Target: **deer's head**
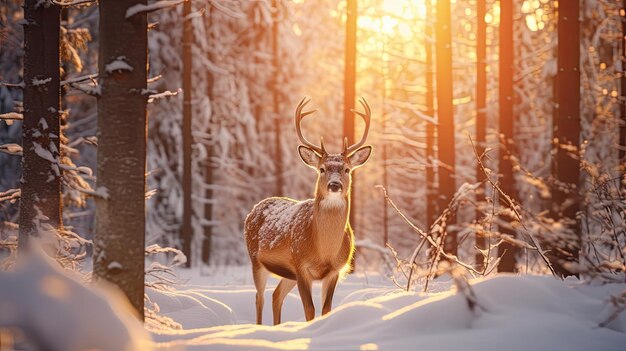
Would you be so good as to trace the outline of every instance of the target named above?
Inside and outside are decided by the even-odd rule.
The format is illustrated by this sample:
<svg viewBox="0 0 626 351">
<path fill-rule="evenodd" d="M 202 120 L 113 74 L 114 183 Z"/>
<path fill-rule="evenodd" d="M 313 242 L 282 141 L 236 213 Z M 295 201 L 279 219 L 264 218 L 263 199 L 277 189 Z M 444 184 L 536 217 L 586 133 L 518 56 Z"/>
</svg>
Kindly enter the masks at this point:
<svg viewBox="0 0 626 351">
<path fill-rule="evenodd" d="M 362 117 L 365 123 L 364 133 L 360 141 L 354 145 L 348 146 L 347 138 L 344 139 L 343 148 L 343 152 L 334 154 L 326 152 L 324 145 L 323 137 L 320 137 L 320 146 L 317 146 L 308 141 L 303 135 L 301 129 L 301 122 L 304 117 L 311 114 L 317 110 L 302 112 L 302 110 L 309 101 L 305 97 L 300 102 L 296 110 L 295 115 L 296 131 L 299 139 L 302 144 L 298 148 L 299 154 L 303 162 L 308 166 L 316 170 L 318 174 L 318 178 L 316 188 L 316 196 L 320 197 L 324 199 L 337 197 L 347 199 L 351 184 L 352 179 L 351 174 L 353 170 L 363 165 L 370 157 L 372 150 L 372 145 L 363 146 L 368 135 L 370 125 L 371 111 L 369 106 L 365 99 L 359 100 L 364 109 L 364 113 L 353 110 L 352 111 Z"/>
</svg>

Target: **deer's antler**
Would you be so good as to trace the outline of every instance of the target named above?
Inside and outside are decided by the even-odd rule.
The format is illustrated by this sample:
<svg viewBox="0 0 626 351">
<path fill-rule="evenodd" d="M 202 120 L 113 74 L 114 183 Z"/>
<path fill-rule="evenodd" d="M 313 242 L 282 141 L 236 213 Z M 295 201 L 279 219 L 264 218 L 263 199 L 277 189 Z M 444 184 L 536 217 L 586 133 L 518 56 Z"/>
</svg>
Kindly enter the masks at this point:
<svg viewBox="0 0 626 351">
<path fill-rule="evenodd" d="M 357 111 L 353 109 L 351 111 L 356 114 L 362 117 L 365 123 L 365 127 L 363 135 L 360 141 L 352 146 L 348 146 L 347 139 L 348 138 L 344 139 L 344 148 L 343 155 L 349 156 L 364 144 L 367 138 L 369 131 L 371 120 L 371 110 L 365 98 L 361 97 L 359 102 L 363 107 L 365 112 L 364 113 Z"/>
<path fill-rule="evenodd" d="M 302 112 L 303 108 L 311 101 L 305 96 L 299 103 L 296 109 L 295 116 L 295 121 L 296 131 L 299 139 L 302 144 L 312 149 L 321 156 L 326 154 L 323 141 L 323 137 L 320 137 L 320 145 L 319 147 L 313 144 L 306 139 L 303 135 L 301 129 L 301 120 L 305 117 L 317 111 L 318 110 L 313 110 L 305 112 Z"/>
</svg>

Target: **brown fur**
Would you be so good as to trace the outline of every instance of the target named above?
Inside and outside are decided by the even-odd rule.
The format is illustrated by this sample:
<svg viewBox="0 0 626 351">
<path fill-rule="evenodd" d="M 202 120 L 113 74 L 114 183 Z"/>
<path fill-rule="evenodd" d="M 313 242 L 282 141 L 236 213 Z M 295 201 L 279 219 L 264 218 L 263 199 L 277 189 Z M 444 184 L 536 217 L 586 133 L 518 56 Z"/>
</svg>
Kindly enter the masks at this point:
<svg viewBox="0 0 626 351">
<path fill-rule="evenodd" d="M 354 249 L 354 238 L 348 222 L 350 203 L 351 170 L 363 164 L 371 152 L 371 147 L 363 147 L 370 148 L 356 158 L 342 154 L 325 154 L 321 156 L 307 152 L 311 149 L 301 151 L 301 156 L 306 164 L 319 171 L 314 199 L 299 201 L 291 199 L 274 197 L 263 200 L 255 206 L 245 220 L 245 238 L 252 263 L 253 275 L 257 292 L 256 302 L 257 312 L 257 323 L 262 325 L 262 311 L 266 279 L 270 272 L 282 278 L 273 295 L 273 304 L 274 324 L 279 324 L 282 304 L 286 294 L 297 284 L 303 304 L 307 321 L 314 318 L 315 312 L 311 296 L 311 285 L 313 280 L 322 280 L 323 308 L 321 313 L 326 314 L 331 310 L 332 298 L 337 281 L 341 274 L 348 269 Z M 342 185 L 342 192 L 330 192 L 328 186 L 331 181 L 338 182 Z M 354 168 L 350 161 L 355 162 Z"/>
</svg>

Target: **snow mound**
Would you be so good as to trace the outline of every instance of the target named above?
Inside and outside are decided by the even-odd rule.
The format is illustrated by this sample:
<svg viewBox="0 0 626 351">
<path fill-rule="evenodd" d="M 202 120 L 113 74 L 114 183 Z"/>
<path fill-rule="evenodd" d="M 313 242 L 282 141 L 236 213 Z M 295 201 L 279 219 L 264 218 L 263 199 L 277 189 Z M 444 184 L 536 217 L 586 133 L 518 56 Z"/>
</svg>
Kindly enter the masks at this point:
<svg viewBox="0 0 626 351">
<path fill-rule="evenodd" d="M 192 290 L 182 291 L 169 291 L 150 289 L 145 290 L 152 302 L 157 304 L 159 310 L 158 314 L 168 317 L 181 324 L 183 329 L 189 329 L 235 323 L 235 316 L 231 308 L 225 304 L 204 294 Z"/>
<path fill-rule="evenodd" d="M 340 284 L 337 301 L 341 301 L 330 314 L 307 323 L 290 321 L 279 326 L 245 324 L 216 326 L 153 335 L 162 349 L 210 350 L 272 350 L 283 349 L 306 350 L 504 350 L 623 350 L 626 343 L 626 312 L 622 314 L 605 328 L 599 326 L 614 310 L 608 299 L 626 289 L 624 284 L 597 286 L 584 285 L 574 281 L 561 282 L 550 277 L 502 275 L 476 282 L 473 286 L 479 306 L 471 311 L 464 296 L 451 290 L 439 293 L 423 294 L 402 292 L 397 289 L 376 287 L 361 287 L 349 292 L 356 284 Z M 232 290 L 231 297 L 228 289 L 203 291 L 226 302 L 236 310 L 254 310 L 254 291 L 240 288 Z M 302 315 L 302 305 L 292 304 L 283 309 L 297 308 L 285 313 Z M 179 314 L 178 322 L 185 319 L 184 314 Z M 230 319 L 223 324 L 232 324 Z"/>
<path fill-rule="evenodd" d="M 24 257 L 13 272 L 0 272 L 0 328 L 19 332 L 24 337 L 15 345 L 17 349 L 55 350 L 66 351 L 81 350 L 124 351 L 135 351 L 148 350 L 152 348 L 150 337 L 138 320 L 134 318 L 132 308 L 121 293 L 103 285 L 86 287 L 78 279 L 61 270 L 54 261 L 40 253 Z"/>
</svg>

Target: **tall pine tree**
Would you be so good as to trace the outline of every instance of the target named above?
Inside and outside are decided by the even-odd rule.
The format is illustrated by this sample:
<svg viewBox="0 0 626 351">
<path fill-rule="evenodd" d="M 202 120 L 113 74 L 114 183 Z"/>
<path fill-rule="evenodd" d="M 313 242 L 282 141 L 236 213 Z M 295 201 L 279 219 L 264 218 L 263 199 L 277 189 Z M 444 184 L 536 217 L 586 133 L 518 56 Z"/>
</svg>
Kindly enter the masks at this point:
<svg viewBox="0 0 626 351">
<path fill-rule="evenodd" d="M 571 275 L 570 270 L 565 267 L 565 263 L 578 261 L 580 247 L 580 224 L 576 214 L 580 209 L 580 196 L 579 192 L 580 172 L 580 161 L 578 153 L 581 133 L 580 112 L 580 6 L 578 1 L 565 1 L 559 3 L 557 29 L 558 38 L 557 59 L 557 71 L 555 91 L 555 105 L 553 123 L 554 156 L 552 162 L 552 174 L 553 178 L 551 211 L 554 218 L 563 221 L 567 230 L 567 240 L 552 244 L 550 251 L 550 258 L 557 274 L 564 275 Z"/>
<path fill-rule="evenodd" d="M 145 205 L 147 121 L 146 107 L 147 67 L 147 15 L 139 9 L 148 4 L 146 0 L 100 0 L 99 45 L 99 63 L 100 95 L 98 99 L 98 125 L 97 190 L 100 195 L 96 200 L 96 234 L 94 238 L 94 275 L 96 279 L 105 279 L 120 287 L 143 320 L 144 307 Z"/>
<path fill-rule="evenodd" d="M 436 30 L 436 58 L 437 62 L 436 75 L 437 114 L 438 122 L 437 134 L 438 152 L 439 204 L 439 211 L 445 209 L 454 195 L 456 187 L 455 180 L 455 133 L 453 95 L 451 24 L 450 0 L 438 0 L 436 9 L 437 13 Z M 446 252 L 457 255 L 457 237 L 456 232 L 448 231 L 444 247 Z M 450 225 L 451 220 L 446 224 Z"/>
<path fill-rule="evenodd" d="M 22 145 L 23 151 L 19 230 L 19 248 L 25 248 L 28 242 L 28 237 L 38 235 L 37 231 L 45 224 L 49 224 L 53 230 L 61 227 L 61 170 L 59 166 L 60 146 L 60 36 L 60 6 L 55 4 L 38 0 L 25 0 L 24 7 L 24 116 L 22 131 Z"/>
<path fill-rule="evenodd" d="M 503 1 L 500 6 L 499 61 L 499 136 L 500 142 L 499 159 L 500 187 L 503 192 L 512 198 L 516 199 L 513 171 L 513 166 L 511 158 L 514 148 L 513 137 L 515 116 L 513 111 L 514 99 L 513 95 L 514 89 L 513 85 L 514 65 L 514 15 L 514 5 L 512 1 Z M 517 252 L 515 247 L 505 242 L 500 245 L 498 254 L 502 257 L 498 267 L 500 272 L 514 272 Z M 509 224 L 500 225 L 499 231 L 506 235 L 515 236 L 515 232 Z M 507 217 L 502 219 L 502 223 L 511 222 L 512 218 Z M 500 202 L 505 206 L 503 198 Z"/>
</svg>

